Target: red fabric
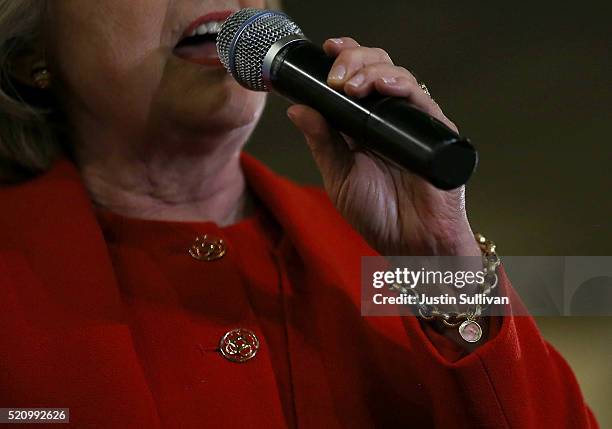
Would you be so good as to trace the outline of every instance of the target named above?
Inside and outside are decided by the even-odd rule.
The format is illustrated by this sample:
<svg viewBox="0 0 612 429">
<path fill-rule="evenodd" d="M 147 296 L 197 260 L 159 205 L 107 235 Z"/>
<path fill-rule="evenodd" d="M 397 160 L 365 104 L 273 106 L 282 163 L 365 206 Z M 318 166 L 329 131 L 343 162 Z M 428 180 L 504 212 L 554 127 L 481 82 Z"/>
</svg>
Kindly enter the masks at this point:
<svg viewBox="0 0 612 429">
<path fill-rule="evenodd" d="M 111 258 L 125 307 L 125 315 L 131 330 L 138 355 L 162 420 L 170 426 L 185 427 L 192 421 L 205 421 L 215 427 L 223 427 L 229 418 L 218 411 L 225 407 L 244 408 L 245 404 L 257 407 L 261 405 L 251 399 L 252 389 L 237 389 L 228 396 L 218 394 L 228 386 L 225 371 L 205 371 L 199 383 L 192 381 L 201 366 L 227 365 L 218 359 L 217 347 L 221 334 L 238 326 L 264 334 L 259 336 L 263 349 L 268 352 L 270 362 L 258 359 L 249 370 L 273 375 L 279 392 L 274 404 L 282 403 L 283 416 L 288 426 L 294 427 L 291 383 L 281 281 L 277 260 L 281 231 L 265 211 L 261 210 L 254 217 L 229 227 L 220 228 L 214 223 L 147 221 L 125 218 L 103 210 L 97 214 L 110 251 Z M 210 262 L 193 260 L 187 251 L 196 238 L 205 234 L 224 241 L 227 252 L 223 258 Z M 211 339 L 208 343 L 188 346 L 193 338 Z M 266 388 L 273 390 L 267 379 Z M 185 372 L 182 379 L 176 376 Z M 199 406 L 204 401 L 207 407 Z M 185 384 L 192 386 L 185 390 Z"/>
<path fill-rule="evenodd" d="M 575 428 L 597 427 L 571 371 L 560 355 L 542 339 L 531 317 L 504 317 L 495 336 L 469 356 L 450 358 L 438 350 L 415 318 L 360 317 L 360 256 L 376 255 L 340 216 L 320 190 L 299 187 L 277 176 L 246 155 L 243 164 L 248 182 L 282 231 L 271 258 L 262 263 L 261 282 L 254 278 L 240 297 L 242 279 L 259 270 L 222 270 L 236 279 L 222 279 L 228 290 L 213 287 L 222 280 L 209 273 L 197 273 L 208 296 L 202 296 L 190 273 L 162 266 L 153 256 L 164 250 L 121 245 L 110 252 L 76 168 L 69 161 L 59 161 L 50 173 L 22 185 L 0 188 L 0 407 L 69 407 L 74 427 L 286 427 L 281 397 L 286 388 L 276 383 L 283 371 L 283 358 L 277 350 L 287 348 L 285 374 L 290 374 L 291 410 L 299 428 L 339 427 Z M 222 334 L 234 327 L 252 328 L 264 342 L 256 358 L 244 364 L 233 364 L 214 351 Z M 286 331 L 285 344 L 276 343 L 278 321 L 263 322 L 264 284 L 276 268 Z M 139 269 L 121 269 L 121 261 L 139 264 Z M 278 300 L 269 308 L 272 320 L 278 314 Z M 261 301 L 247 302 L 254 292 L 262 292 Z M 167 287 L 160 287 L 161 270 L 168 276 Z M 502 275 L 502 287 L 509 288 L 508 280 Z M 180 259 L 178 268 L 193 261 Z M 155 326 L 155 332 L 146 332 L 146 326 Z M 140 298 L 128 300 L 131 291 Z"/>
</svg>

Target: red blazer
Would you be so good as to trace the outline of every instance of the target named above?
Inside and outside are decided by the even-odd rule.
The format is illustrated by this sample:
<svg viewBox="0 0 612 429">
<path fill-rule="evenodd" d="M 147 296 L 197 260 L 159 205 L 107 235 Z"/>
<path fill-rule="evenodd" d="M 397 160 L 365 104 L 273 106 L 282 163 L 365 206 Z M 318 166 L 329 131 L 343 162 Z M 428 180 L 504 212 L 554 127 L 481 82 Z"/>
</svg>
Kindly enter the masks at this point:
<svg viewBox="0 0 612 429">
<path fill-rule="evenodd" d="M 288 240 L 282 260 L 293 277 L 286 316 L 291 327 L 288 339 L 296 418 L 300 428 L 372 427 L 443 428 L 579 428 L 598 427 L 582 396 L 573 373 L 561 356 L 541 337 L 531 317 L 506 317 L 496 337 L 468 356 L 452 363 L 435 348 L 414 317 L 360 317 L 360 256 L 376 254 L 342 218 L 322 191 L 298 186 L 274 174 L 247 155 L 242 159 L 248 182 L 284 230 Z M 121 300 L 108 251 L 89 199 L 74 164 L 61 159 L 49 173 L 21 185 L 0 188 L 0 407 L 69 407 L 73 426 L 114 428 L 199 427 L 213 426 L 212 422 L 161 418 L 137 357 L 129 328 L 121 314 Z M 219 411 L 214 427 L 282 427 L 284 422 L 269 357 L 263 348 L 255 359 L 240 365 L 224 361 L 217 368 L 227 379 L 227 403 L 227 408 Z M 205 400 L 198 402 L 198 391 L 194 390 L 194 405 L 206 408 Z"/>
</svg>

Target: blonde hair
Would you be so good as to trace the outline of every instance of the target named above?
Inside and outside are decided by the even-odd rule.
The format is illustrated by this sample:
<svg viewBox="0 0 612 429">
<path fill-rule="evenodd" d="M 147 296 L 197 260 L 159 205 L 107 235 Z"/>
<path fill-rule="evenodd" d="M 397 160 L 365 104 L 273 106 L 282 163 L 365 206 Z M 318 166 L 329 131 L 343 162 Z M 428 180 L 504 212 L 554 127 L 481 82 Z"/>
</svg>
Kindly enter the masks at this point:
<svg viewBox="0 0 612 429">
<path fill-rule="evenodd" d="M 59 113 L 48 107 L 37 107 L 35 103 L 27 102 L 16 88 L 16 83 L 11 77 L 10 72 L 12 59 L 17 55 L 33 48 L 41 36 L 47 0 L 0 0 L 0 184 L 20 181 L 44 172 L 49 169 L 56 157 L 62 152 L 64 147 L 60 143 L 58 119 L 54 115 Z M 267 0 L 267 7 L 277 9 L 281 9 L 281 0 Z"/>
</svg>

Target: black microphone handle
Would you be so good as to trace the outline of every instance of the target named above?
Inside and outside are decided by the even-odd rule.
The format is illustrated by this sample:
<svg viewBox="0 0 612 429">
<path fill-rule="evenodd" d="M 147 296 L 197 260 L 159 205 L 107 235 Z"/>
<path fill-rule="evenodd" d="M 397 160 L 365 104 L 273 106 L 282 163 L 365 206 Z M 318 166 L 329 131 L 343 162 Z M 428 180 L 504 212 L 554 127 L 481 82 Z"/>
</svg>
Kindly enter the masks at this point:
<svg viewBox="0 0 612 429">
<path fill-rule="evenodd" d="M 438 120 L 419 110 L 401 98 L 374 95 L 359 100 L 351 98 L 327 86 L 327 78 L 334 61 L 320 47 L 306 40 L 298 40 L 284 47 L 276 56 L 271 65 L 269 82 L 275 91 L 294 102 L 310 106 L 321 113 L 333 127 L 351 137 L 365 149 L 386 160 L 420 175 L 439 189 L 448 190 L 464 185 L 473 173 L 478 162 L 478 154 L 467 138 L 461 137 Z"/>
</svg>

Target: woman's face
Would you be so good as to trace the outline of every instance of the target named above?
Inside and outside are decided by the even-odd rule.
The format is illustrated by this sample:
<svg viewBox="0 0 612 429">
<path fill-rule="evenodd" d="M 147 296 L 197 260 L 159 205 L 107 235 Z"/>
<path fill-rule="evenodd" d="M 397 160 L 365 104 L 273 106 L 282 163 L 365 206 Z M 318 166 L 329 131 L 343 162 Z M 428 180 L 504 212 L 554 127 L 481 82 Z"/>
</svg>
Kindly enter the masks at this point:
<svg viewBox="0 0 612 429">
<path fill-rule="evenodd" d="M 201 22 L 212 28 L 214 21 L 221 21 L 232 11 L 246 7 L 264 8 L 264 0 L 49 0 L 45 41 L 46 57 L 53 75 L 55 91 L 74 125 L 93 120 L 107 127 L 115 127 L 129 133 L 153 132 L 159 134 L 159 127 L 170 127 L 190 133 L 221 133 L 256 123 L 265 103 L 265 95 L 248 91 L 239 86 L 212 55 L 214 51 L 214 36 L 205 36 L 185 42 L 184 37 Z"/>
</svg>

